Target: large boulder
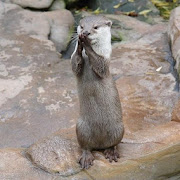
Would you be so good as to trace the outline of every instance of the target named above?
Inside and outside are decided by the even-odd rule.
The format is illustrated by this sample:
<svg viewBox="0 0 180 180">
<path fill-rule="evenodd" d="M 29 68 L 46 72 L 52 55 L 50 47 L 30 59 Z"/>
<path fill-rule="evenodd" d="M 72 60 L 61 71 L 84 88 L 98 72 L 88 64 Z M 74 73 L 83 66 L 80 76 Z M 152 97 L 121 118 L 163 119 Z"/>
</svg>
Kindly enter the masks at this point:
<svg viewBox="0 0 180 180">
<path fill-rule="evenodd" d="M 153 128 L 155 125 L 171 121 L 171 115 L 174 105 L 178 99 L 178 92 L 174 91 L 176 84 L 175 78 L 170 73 L 170 64 L 165 60 L 166 56 L 166 50 L 158 46 L 164 42 L 168 43 L 162 38 L 165 38 L 162 32 L 160 33 L 155 31 L 153 35 L 150 30 L 150 33 L 145 35 L 144 37 L 135 42 L 131 42 L 124 44 L 116 46 L 113 51 L 113 55 L 111 67 L 112 67 L 112 72 L 117 80 L 117 85 L 122 103 L 122 107 L 124 115 L 124 122 L 126 125 L 126 132 L 129 133 L 140 130 L 146 127 Z"/>
<path fill-rule="evenodd" d="M 37 12 L 26 10 L 23 9 L 16 5 L 0 2 L 1 9 L 3 13 L 2 16 L 1 25 L 6 31 L 8 33 L 19 35 L 26 35 L 42 40 L 50 40 L 54 43 L 56 48 L 58 52 L 64 51 L 66 48 L 72 34 L 73 25 L 74 23 L 74 19 L 70 11 L 66 10 L 61 10 L 46 12 Z"/>
<path fill-rule="evenodd" d="M 30 8 L 41 9 L 50 7 L 50 6 L 53 2 L 55 0 L 10 0 L 10 2 L 18 5 L 24 8 L 28 8 L 26 7 Z"/>
<path fill-rule="evenodd" d="M 60 63 L 61 60 L 52 41 L 48 40 L 46 36 L 50 32 L 50 27 L 48 24 L 51 19 L 51 12 L 48 12 L 46 18 L 48 17 L 47 21 L 43 21 L 43 16 L 39 16 L 42 18 L 41 25 L 39 21 L 34 24 L 35 20 L 30 19 L 27 21 L 23 17 L 34 12 L 23 10 L 17 5 L 3 3 L 1 2 L 0 8 L 4 9 L 0 15 L 0 50 L 1 48 L 0 55 L 0 104 L 1 108 L 0 113 L 0 136 L 1 137 L 0 147 L 26 147 L 35 142 L 39 139 L 49 135 L 56 131 L 61 127 L 65 128 L 74 125 L 76 118 L 77 111 L 73 103 L 77 101 L 74 76 L 73 78 L 69 61 Z M 70 110 L 72 114 L 68 114 Z M 29 13 L 23 16 L 21 16 L 26 13 Z"/>
<path fill-rule="evenodd" d="M 171 13 L 170 19 L 169 21 L 168 32 L 171 44 L 172 53 L 174 58 L 176 62 L 175 68 L 177 69 L 179 74 L 180 74 L 180 7 L 178 7 L 174 9 Z"/>
</svg>

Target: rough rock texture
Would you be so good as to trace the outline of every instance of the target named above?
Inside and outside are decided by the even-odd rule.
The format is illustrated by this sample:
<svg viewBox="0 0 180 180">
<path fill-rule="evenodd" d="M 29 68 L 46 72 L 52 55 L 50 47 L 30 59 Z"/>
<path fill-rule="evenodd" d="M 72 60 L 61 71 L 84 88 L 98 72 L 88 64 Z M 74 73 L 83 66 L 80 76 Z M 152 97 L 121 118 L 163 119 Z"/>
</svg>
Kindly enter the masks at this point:
<svg viewBox="0 0 180 180">
<path fill-rule="evenodd" d="M 171 47 L 173 56 L 176 61 L 176 65 L 175 66 L 178 71 L 179 75 L 180 73 L 180 7 L 178 7 L 174 9 L 171 13 L 171 14 L 169 22 L 168 32 L 170 39 L 171 43 Z"/>
<path fill-rule="evenodd" d="M 12 3 L 19 5 L 24 8 L 28 7 L 30 8 L 41 9 L 50 7 L 50 6 L 53 2 L 53 0 L 11 0 Z"/>
<path fill-rule="evenodd" d="M 71 178 L 72 177 L 62 177 L 57 174 L 51 174 L 47 172 L 43 171 L 32 164 L 25 156 L 25 154 L 24 149 L 13 149 L 7 148 L 9 149 L 0 149 L 0 179 L 3 180 L 88 180 L 92 179 L 84 172 L 81 172 Z"/>
<path fill-rule="evenodd" d="M 51 173 L 57 173 L 62 176 L 69 176 L 77 173 L 80 172 L 80 169 L 77 158 L 80 154 L 79 152 L 79 148 L 78 144 L 76 140 L 75 130 L 74 128 L 66 131 L 62 131 L 33 145 L 28 149 L 27 154 L 28 155 L 29 155 L 31 160 L 38 166 L 47 171 Z"/>
<path fill-rule="evenodd" d="M 172 74 L 168 73 L 170 68 L 168 63 L 163 60 L 163 52 L 161 53 L 158 48 L 153 45 L 157 43 L 155 41 L 150 44 L 144 43 L 141 38 L 140 40 L 134 43 L 125 44 L 121 45 L 114 49 L 114 56 L 112 60 L 112 71 L 117 79 L 117 85 L 119 92 L 121 100 L 124 117 L 124 122 L 126 125 L 126 133 L 131 132 L 139 130 L 146 127 L 154 127 L 155 125 L 167 122 L 171 120 L 171 114 L 174 104 L 177 100 L 177 93 L 174 89 L 176 84 L 174 78 Z M 155 40 L 159 41 L 156 35 Z M 158 71 L 157 70 L 158 68 L 162 68 Z M 161 40 L 162 38 L 160 35 L 159 37 Z M 132 123 L 136 125 L 132 126 Z"/>
<path fill-rule="evenodd" d="M 133 175 L 134 179 L 143 180 L 149 178 L 149 180 L 162 180 L 172 177 L 178 177 L 180 173 L 180 166 L 179 162 L 180 154 L 180 126 L 179 121 L 171 121 L 173 108 L 177 103 L 179 95 L 174 89 L 176 83 L 175 79 L 171 73 L 171 66 L 167 61 L 169 56 L 167 44 L 166 29 L 167 24 L 163 24 L 152 26 L 141 24 L 143 31 L 137 25 L 135 27 L 140 35 L 137 40 L 114 44 L 111 65 L 111 71 L 116 81 L 122 104 L 125 128 L 125 135 L 122 142 L 119 147 L 121 157 L 118 163 L 109 163 L 101 152 L 94 152 L 96 159 L 92 168 L 86 171 L 81 171 L 77 162 L 80 153 L 75 133 L 75 126 L 78 116 L 79 106 L 78 102 L 75 78 L 71 70 L 70 61 L 65 61 L 61 59 L 56 51 L 53 43 L 45 38 L 39 38 L 47 36 L 48 32 L 43 31 L 39 28 L 37 33 L 32 29 L 31 33 L 24 33 L 37 21 L 25 21 L 26 25 L 20 26 L 23 19 L 19 19 L 24 11 L 28 14 L 35 13 L 27 10 L 23 10 L 17 5 L 3 3 L 0 7 L 0 110 L 0 179 L 27 180 L 33 179 L 42 180 L 58 180 L 119 179 L 131 180 Z M 49 22 L 41 25 L 44 28 L 51 20 L 50 15 L 48 14 Z M 119 17 L 113 17 L 117 22 Z M 30 147 L 27 149 L 20 149 L 23 147 Z M 17 28 L 22 27 L 22 32 Z M 43 169 L 51 173 L 44 172 Z M 135 19 L 134 24 L 138 23 Z M 134 20 L 127 18 L 132 22 Z"/>
<path fill-rule="evenodd" d="M 43 171 L 41 171 L 32 165 L 32 163 L 25 158 L 23 154 L 23 149 L 12 149 L 8 148 L 10 149 L 0 149 L 0 179 L 3 180 L 33 180 L 31 179 L 39 180 L 49 180 L 53 179 L 51 175 Z"/>
<path fill-rule="evenodd" d="M 16 35 L 26 35 L 42 40 L 50 40 L 54 43 L 56 48 L 58 52 L 65 50 L 71 36 L 71 32 L 73 27 L 74 20 L 72 15 L 70 11 L 66 10 L 62 10 L 47 12 L 35 12 L 27 10 L 25 10 L 16 5 L 0 2 L 0 9 L 2 13 L 1 16 L 1 29 L 6 31 L 6 35 L 8 33 Z"/>
</svg>

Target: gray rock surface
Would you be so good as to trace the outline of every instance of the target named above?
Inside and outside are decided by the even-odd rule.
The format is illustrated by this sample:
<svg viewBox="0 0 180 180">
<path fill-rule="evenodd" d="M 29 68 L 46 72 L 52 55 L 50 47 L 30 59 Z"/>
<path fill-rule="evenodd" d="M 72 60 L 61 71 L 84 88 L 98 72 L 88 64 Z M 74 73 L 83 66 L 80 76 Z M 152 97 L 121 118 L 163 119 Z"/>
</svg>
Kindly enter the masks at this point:
<svg viewBox="0 0 180 180">
<path fill-rule="evenodd" d="M 0 104 L 1 108 L 0 115 L 1 126 L 0 127 L 1 147 L 26 147 L 33 143 L 39 139 L 51 134 L 61 127 L 65 128 L 74 125 L 73 121 L 75 121 L 73 113 L 69 114 L 69 110 L 74 108 L 74 102 L 77 99 L 76 95 L 74 79 L 71 72 L 70 63 L 66 62 L 58 63 L 61 61 L 58 53 L 56 52 L 55 47 L 51 41 L 46 39 L 34 37 L 32 34 L 24 33 L 25 29 L 29 30 L 30 25 L 36 28 L 36 25 L 32 24 L 35 21 L 25 21 L 26 25 L 21 32 L 19 27 L 20 23 L 24 19 L 18 20 L 23 17 L 18 14 L 24 12 L 19 6 L 10 4 L 5 4 L 5 2 L 3 7 L 7 12 L 0 16 L 0 32 L 1 36 L 0 43 L 0 85 Z M 43 28 L 43 31 L 39 30 L 39 36 L 45 36 L 45 31 Z M 45 22 L 43 27 L 43 23 L 41 28 L 48 26 Z M 73 111 L 76 115 L 79 112 Z M 25 11 L 26 12 L 33 13 L 29 11 Z"/>
<path fill-rule="evenodd" d="M 63 177 L 57 174 L 51 174 L 42 170 L 36 166 L 33 165 L 31 161 L 30 161 L 25 157 L 25 153 L 24 149 L 18 149 L 8 148 L 6 149 L 0 149 L 0 179 L 3 180 L 91 180 L 90 176 L 89 176 L 84 172 L 79 172 L 79 173 L 69 177 Z"/>
<path fill-rule="evenodd" d="M 34 164 L 51 173 L 57 173 L 61 176 L 68 176 L 76 174 L 80 172 L 81 170 L 78 163 L 78 156 L 80 156 L 80 149 L 76 140 L 75 129 L 70 129 L 67 131 L 62 131 L 53 135 L 50 137 L 40 141 L 30 147 L 27 152 L 27 155 L 29 155 Z"/>
<path fill-rule="evenodd" d="M 26 8 L 28 7 L 29 8 L 41 9 L 50 7 L 50 6 L 53 2 L 53 0 L 10 0 L 10 2 L 21 6 L 21 7 Z"/>
<path fill-rule="evenodd" d="M 25 158 L 23 154 L 24 149 L 17 149 L 10 148 L 6 149 L 0 149 L 0 179 L 3 180 L 33 180 L 31 179 L 38 180 L 51 180 L 56 178 L 54 175 L 54 177 L 48 173 L 41 171 L 34 166 L 32 164 L 29 160 Z"/>
<path fill-rule="evenodd" d="M 37 12 L 26 10 L 23 9 L 16 5 L 0 2 L 1 10 L 2 14 L 1 15 L 1 22 L 2 29 L 5 29 L 6 33 L 9 33 L 17 35 L 27 35 L 34 38 L 42 40 L 50 40 L 54 43 L 56 48 L 58 52 L 60 52 L 66 49 L 68 43 L 71 36 L 73 27 L 74 19 L 70 11 L 66 10 L 61 10 L 46 12 Z"/>
</svg>

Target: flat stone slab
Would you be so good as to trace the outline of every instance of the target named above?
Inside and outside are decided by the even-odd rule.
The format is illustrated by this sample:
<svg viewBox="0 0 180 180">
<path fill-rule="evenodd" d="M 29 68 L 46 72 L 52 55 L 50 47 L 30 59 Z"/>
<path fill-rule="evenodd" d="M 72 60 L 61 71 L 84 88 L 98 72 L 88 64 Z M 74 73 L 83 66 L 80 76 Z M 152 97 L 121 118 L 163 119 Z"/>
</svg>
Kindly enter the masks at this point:
<svg viewBox="0 0 180 180">
<path fill-rule="evenodd" d="M 41 9 L 50 7 L 50 6 L 53 2 L 53 0 L 42 0 L 44 1 L 38 0 L 12 0 L 11 2 L 15 4 L 20 5 L 22 7 L 27 8 L 25 7 L 32 8 Z"/>
<path fill-rule="evenodd" d="M 42 170 L 36 166 L 33 165 L 25 156 L 25 149 L 18 149 L 8 148 L 6 149 L 0 149 L 0 179 L 3 180 L 50 180 L 91 180 L 90 176 L 89 176 L 84 172 L 79 172 L 78 174 L 74 175 L 71 177 L 64 177 L 60 176 L 57 174 L 51 174 Z"/>
<path fill-rule="evenodd" d="M 30 147 L 28 150 L 22 149 L 0 149 L 0 155 L 1 160 L 0 165 L 0 178 L 4 180 L 12 177 L 17 180 L 34 178 L 38 180 L 45 179 L 49 180 L 58 178 L 58 180 L 75 179 L 81 180 L 82 179 L 123 179 L 131 180 L 132 176 L 136 179 L 140 180 L 147 179 L 165 179 L 173 175 L 178 177 L 180 162 L 180 145 L 179 141 L 180 135 L 180 123 L 176 122 L 170 122 L 162 125 L 157 126 L 153 129 L 139 131 L 128 137 L 123 139 L 122 143 L 119 145 L 119 149 L 121 157 L 117 163 L 109 163 L 101 152 L 94 152 L 95 157 L 94 166 L 87 170 L 81 170 L 77 161 L 78 157 L 80 153 L 77 142 L 75 138 L 75 133 L 74 128 L 60 131 L 50 137 L 38 142 Z M 28 152 L 30 155 L 31 159 L 26 159 Z M 41 168 L 51 173 L 51 174 L 45 172 L 40 169 Z M 32 165 L 30 160 L 34 163 Z"/>
<path fill-rule="evenodd" d="M 179 170 L 180 162 L 179 164 L 180 148 L 180 144 L 178 144 L 173 146 L 167 147 L 159 151 L 155 152 L 152 153 L 146 156 L 142 157 L 138 159 L 132 159 L 125 162 L 120 165 L 119 163 L 116 167 L 116 165 L 110 165 L 108 166 L 103 164 L 99 167 L 94 168 L 96 167 L 91 168 L 88 172 L 88 174 L 95 179 L 102 180 L 100 179 L 114 180 L 118 179 L 127 180 L 131 180 L 132 178 L 140 180 L 148 179 L 146 180 L 159 179 L 170 179 L 174 174 L 174 179 L 178 179 L 180 177 L 179 174 Z"/>
</svg>

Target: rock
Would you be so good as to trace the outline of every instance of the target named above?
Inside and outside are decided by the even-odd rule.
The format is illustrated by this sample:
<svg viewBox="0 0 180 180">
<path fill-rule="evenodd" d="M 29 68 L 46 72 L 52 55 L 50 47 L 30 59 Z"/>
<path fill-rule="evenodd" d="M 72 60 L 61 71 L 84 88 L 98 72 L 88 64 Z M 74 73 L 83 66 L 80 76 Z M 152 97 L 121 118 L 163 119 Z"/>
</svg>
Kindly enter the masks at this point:
<svg viewBox="0 0 180 180">
<path fill-rule="evenodd" d="M 0 149 L 0 179 L 3 180 L 8 180 L 6 179 L 13 180 L 30 180 L 34 179 L 39 180 L 51 180 L 56 177 L 52 175 L 43 171 L 41 171 L 32 165 L 32 163 L 26 159 L 23 155 L 23 149 Z"/>
<path fill-rule="evenodd" d="M 63 177 L 57 174 L 51 174 L 41 170 L 42 169 L 38 168 L 31 163 L 26 157 L 25 159 L 25 154 L 24 149 L 12 149 L 9 148 L 5 149 L 0 149 L 0 179 L 3 180 L 33 180 L 56 180 L 54 179 L 63 180 L 89 180 L 91 179 L 87 174 L 83 172 L 73 175 L 73 177 Z"/>
<path fill-rule="evenodd" d="M 180 164 L 179 160 L 180 150 L 180 144 L 179 140 L 180 134 L 179 132 L 180 124 L 176 122 L 171 122 L 163 125 L 158 126 L 153 129 L 146 130 L 135 133 L 135 137 L 132 133 L 132 140 L 129 136 L 129 140 L 123 138 L 123 143 L 121 143 L 119 148 L 121 157 L 118 163 L 109 163 L 102 155 L 98 154 L 96 156 L 95 165 L 88 170 L 88 173 L 92 178 L 100 180 L 102 179 L 113 180 L 119 179 L 126 180 L 136 179 L 141 180 L 148 179 L 146 180 L 159 179 L 165 179 L 170 177 L 179 173 L 179 168 Z"/>
<path fill-rule="evenodd" d="M 11 0 L 11 3 L 13 3 L 18 5 L 24 8 L 28 8 L 26 7 L 30 8 L 41 9 L 50 7 L 53 2 L 53 0 Z"/>
<path fill-rule="evenodd" d="M 180 101 L 178 101 L 178 102 L 175 106 L 172 113 L 172 121 L 175 121 L 180 122 Z"/>
<path fill-rule="evenodd" d="M 77 103 L 77 99 L 74 76 L 73 77 L 69 61 L 58 63 L 61 61 L 59 55 L 56 51 L 52 42 L 46 39 L 34 37 L 35 31 L 32 29 L 36 27 L 30 23 L 32 21 L 25 21 L 20 14 L 23 13 L 35 13 L 23 10 L 18 6 L 4 3 L 2 7 L 6 10 L 3 16 L 0 15 L 0 50 L 1 48 L 0 55 L 0 104 L 1 108 L 0 113 L 0 137 L 2 137 L 2 141 L 0 143 L 0 147 L 26 147 L 34 143 L 39 139 L 47 136 L 53 133 L 62 127 L 67 128 L 75 125 L 76 118 L 78 113 L 75 103 Z M 42 30 L 46 35 L 45 27 L 48 26 L 48 20 L 41 23 Z M 21 21 L 24 21 L 28 24 L 21 26 Z M 47 17 L 51 20 L 51 13 L 49 12 Z M 31 29 L 30 34 L 25 32 Z M 70 110 L 72 114 L 68 114 Z"/>
<path fill-rule="evenodd" d="M 178 175 L 179 169 L 180 146 L 179 141 L 180 134 L 179 133 L 180 124 L 177 122 L 169 122 L 169 123 L 156 127 L 147 131 L 140 131 L 131 136 L 127 139 L 123 139 L 123 143 L 120 144 L 120 148 L 121 158 L 118 163 L 109 163 L 100 152 L 95 152 L 96 159 L 93 167 L 87 171 L 82 171 L 77 174 L 69 176 L 52 173 L 47 173 L 32 165 L 30 161 L 25 158 L 25 149 L 0 149 L 0 179 L 4 180 L 9 179 L 18 180 L 29 179 L 44 180 L 42 179 L 51 180 L 55 179 L 64 180 L 88 180 L 93 178 L 96 179 L 124 179 L 131 180 L 133 175 L 134 179 L 143 180 L 146 176 L 150 179 L 163 179 L 170 178 L 171 174 Z M 32 153 L 34 158 L 40 157 L 44 152 L 44 156 L 39 159 L 38 164 L 42 163 L 42 160 L 47 160 L 43 162 L 47 165 L 50 156 L 50 152 L 56 151 L 61 158 L 72 150 L 66 147 L 68 146 L 60 146 L 60 149 L 56 149 L 59 145 L 56 143 L 64 138 L 66 139 L 65 144 L 71 139 L 71 142 L 78 143 L 74 141 L 74 130 L 69 129 L 55 134 L 49 138 L 32 146 L 28 151 Z M 59 164 L 59 167 L 64 168 L 62 161 L 69 163 L 65 157 Z M 70 160 L 75 159 L 75 157 L 71 157 Z M 64 148 L 68 151 L 66 152 L 62 149 Z M 57 161 L 56 157 L 53 163 Z M 71 171 L 73 167 L 69 167 Z M 52 146 L 51 142 L 55 145 Z M 77 148 L 75 153 L 78 152 Z M 71 163 L 75 164 L 75 161 Z"/>
<path fill-rule="evenodd" d="M 146 156 L 142 157 L 138 159 L 127 160 L 126 162 L 121 163 L 121 165 L 114 165 L 110 164 L 108 167 L 108 165 L 103 163 L 99 163 L 99 167 L 95 166 L 88 170 L 88 174 L 95 179 L 102 180 L 104 179 L 109 180 L 114 180 L 118 179 L 125 180 L 132 180 L 133 176 L 133 179 L 144 180 L 144 179 L 149 180 L 155 179 L 159 180 L 164 179 L 169 179 L 175 177 L 179 177 L 179 167 L 180 145 L 178 144 L 173 146 L 167 147 L 159 151 L 153 152 L 150 154 Z"/>
<path fill-rule="evenodd" d="M 134 16 L 140 20 L 146 21 L 147 22 L 151 24 L 154 24 L 156 21 L 155 17 L 158 17 L 160 20 L 159 14 L 159 10 L 155 7 L 151 1 L 147 0 L 138 0 L 134 1 L 122 0 L 123 1 L 116 0 L 112 2 L 113 1 L 105 0 L 94 0 L 89 2 L 89 7 L 95 10 L 99 8 L 99 9 L 104 11 L 110 14 L 119 14 L 119 15 L 123 14 L 127 14 L 130 12 L 134 12 L 135 14 Z"/>
<path fill-rule="evenodd" d="M 55 45 L 58 52 L 64 51 L 65 50 L 71 36 L 74 20 L 72 14 L 67 10 L 61 10 L 49 12 L 33 12 L 28 10 L 24 10 L 17 6 L 1 2 L 0 2 L 2 7 L 3 7 L 2 11 L 4 11 L 4 9 L 10 8 L 3 17 L 4 17 L 0 22 L 3 27 L 7 32 L 12 33 L 18 35 L 26 35 L 42 40 L 51 40 Z M 11 10 L 12 6 L 15 9 Z"/>
<path fill-rule="evenodd" d="M 111 67 L 111 71 L 114 75 L 117 80 L 117 86 L 119 91 L 120 97 L 122 104 L 126 133 L 134 132 L 142 129 L 143 128 L 151 128 L 158 124 L 165 123 L 171 121 L 171 113 L 174 105 L 177 101 L 178 97 L 178 92 L 174 91 L 176 83 L 175 79 L 172 74 L 168 73 L 170 69 L 170 65 L 165 59 L 166 56 L 165 49 L 161 48 L 162 49 L 158 48 L 161 40 L 163 40 L 163 34 L 161 30 L 161 34 L 157 33 L 152 34 L 150 29 L 150 35 L 147 34 L 142 38 L 135 42 L 131 42 L 124 44 L 118 45 L 113 51 L 113 57 Z M 162 68 L 158 71 L 156 70 L 160 67 Z M 132 123 L 134 124 L 132 127 Z"/>
<path fill-rule="evenodd" d="M 180 7 L 178 7 L 174 9 L 171 13 L 170 20 L 169 19 L 168 33 L 171 43 L 172 53 L 174 58 L 176 62 L 175 67 L 178 71 L 179 75 L 180 73 Z"/>
<path fill-rule="evenodd" d="M 78 163 L 77 164 L 79 155 L 80 156 L 78 143 L 77 142 L 75 138 L 76 137 L 75 133 L 75 129 L 70 129 L 66 132 L 62 132 L 58 133 L 37 143 L 31 146 L 28 150 L 28 154 L 33 162 L 34 163 L 38 166 L 47 171 L 51 173 L 57 173 L 62 176 L 68 176 L 73 175 L 79 172 L 80 172 L 80 167 Z M 74 141 L 73 139 L 75 139 L 75 143 Z"/>
<path fill-rule="evenodd" d="M 54 0 L 54 1 L 50 7 L 49 10 L 53 11 L 54 10 L 66 9 L 65 8 L 65 4 L 64 0 Z"/>
<path fill-rule="evenodd" d="M 54 43 L 58 52 L 65 51 L 72 35 L 73 30 L 74 20 L 72 15 L 70 11 L 64 10 L 58 10 L 56 11 L 47 12 L 46 14 L 46 17 L 50 24 L 51 29 L 49 35 L 50 40 Z"/>
<path fill-rule="evenodd" d="M 180 136 L 179 129 L 180 131 L 180 123 L 174 122 L 170 122 L 165 124 L 149 129 L 139 131 L 130 135 L 123 139 L 119 147 L 121 157 L 118 163 L 109 163 L 101 152 L 92 152 L 95 156 L 94 166 L 87 170 L 88 174 L 95 179 L 125 179 L 129 180 L 133 177 L 137 177 L 134 179 L 143 180 L 148 175 L 149 179 L 156 179 L 160 177 L 167 177 L 174 173 L 175 174 L 179 172 L 179 167 L 180 144 L 179 140 Z M 81 171 L 77 162 L 77 157 L 79 156 L 79 152 L 76 140 L 74 139 L 75 135 L 74 129 L 70 129 L 65 131 L 61 131 L 50 137 L 31 146 L 28 152 L 31 156 L 32 161 L 36 163 L 36 165 L 46 170 L 51 173 L 58 173 L 62 176 L 66 176 L 67 177 Z M 152 174 L 152 165 L 155 169 Z M 151 172 L 148 171 L 151 166 Z M 139 170 L 143 167 L 143 171 Z M 169 169 L 169 164 L 172 166 Z"/>
</svg>

